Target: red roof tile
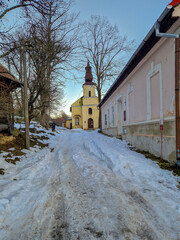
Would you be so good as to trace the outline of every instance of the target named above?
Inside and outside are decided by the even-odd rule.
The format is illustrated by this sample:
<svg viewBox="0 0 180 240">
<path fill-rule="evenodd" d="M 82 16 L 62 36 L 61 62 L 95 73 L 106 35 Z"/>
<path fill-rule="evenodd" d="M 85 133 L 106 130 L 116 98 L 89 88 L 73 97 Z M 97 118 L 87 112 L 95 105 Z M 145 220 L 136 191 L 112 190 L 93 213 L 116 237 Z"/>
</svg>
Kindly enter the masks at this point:
<svg viewBox="0 0 180 240">
<path fill-rule="evenodd" d="M 180 3 L 180 0 L 174 0 L 167 6 L 172 6 L 173 7 Z"/>
</svg>

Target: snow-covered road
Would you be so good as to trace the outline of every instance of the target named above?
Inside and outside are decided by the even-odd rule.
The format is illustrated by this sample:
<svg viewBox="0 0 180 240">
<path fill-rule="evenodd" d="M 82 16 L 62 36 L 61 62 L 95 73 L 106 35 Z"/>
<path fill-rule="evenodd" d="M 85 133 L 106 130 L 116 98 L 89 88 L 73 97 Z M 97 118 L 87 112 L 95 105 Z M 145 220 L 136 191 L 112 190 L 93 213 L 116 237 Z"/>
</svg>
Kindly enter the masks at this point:
<svg viewBox="0 0 180 240">
<path fill-rule="evenodd" d="M 105 240 L 180 240 L 180 191 L 177 187 L 179 178 L 173 176 L 171 172 L 160 169 L 156 163 L 135 152 L 131 151 L 125 143 L 115 138 L 111 138 L 101 135 L 97 131 L 67 130 L 61 130 L 56 136 L 51 138 L 49 147 L 42 150 L 37 149 L 33 149 L 13 168 L 9 168 L 6 174 L 0 177 L 0 240 L 48 240 L 52 239 L 59 240 L 92 240 L 96 239 Z"/>
</svg>

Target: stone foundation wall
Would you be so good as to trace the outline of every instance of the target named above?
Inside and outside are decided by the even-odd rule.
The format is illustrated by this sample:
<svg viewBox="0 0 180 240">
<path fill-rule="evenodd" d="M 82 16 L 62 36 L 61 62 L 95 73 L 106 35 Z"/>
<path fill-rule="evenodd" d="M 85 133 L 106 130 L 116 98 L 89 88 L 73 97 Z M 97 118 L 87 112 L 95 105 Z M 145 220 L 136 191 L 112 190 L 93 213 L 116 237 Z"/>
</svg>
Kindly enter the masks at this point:
<svg viewBox="0 0 180 240">
<path fill-rule="evenodd" d="M 110 128 L 102 129 L 102 131 L 103 133 L 110 136 L 114 136 L 117 137 L 118 136 L 118 132 L 117 127 L 112 127 L 114 128 Z"/>
<path fill-rule="evenodd" d="M 161 134 L 160 129 L 159 122 L 156 122 L 152 123 L 147 123 L 130 125 L 123 127 L 123 134 L 122 136 L 124 140 L 125 140 L 133 146 L 140 150 L 147 151 L 154 155 L 158 157 L 160 157 L 161 153 Z M 163 136 L 163 145 L 162 143 L 163 148 L 162 152 L 163 152 L 162 156 L 164 160 L 166 160 L 172 163 L 176 162 L 176 148 L 175 127 L 175 122 L 174 120 L 172 121 L 164 121 Z M 103 133 L 104 133 L 111 136 L 117 136 L 117 128 L 110 128 L 108 129 L 103 129 Z"/>
</svg>

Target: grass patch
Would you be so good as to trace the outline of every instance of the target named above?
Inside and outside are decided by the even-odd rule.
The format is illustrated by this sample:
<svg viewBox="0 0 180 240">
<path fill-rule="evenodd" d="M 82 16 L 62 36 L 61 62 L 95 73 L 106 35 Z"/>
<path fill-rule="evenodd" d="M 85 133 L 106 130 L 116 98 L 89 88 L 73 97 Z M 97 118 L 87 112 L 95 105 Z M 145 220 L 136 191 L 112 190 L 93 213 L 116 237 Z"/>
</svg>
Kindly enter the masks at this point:
<svg viewBox="0 0 180 240">
<path fill-rule="evenodd" d="M 122 135 L 118 135 L 116 138 L 120 140 L 124 140 L 123 139 Z"/>
<path fill-rule="evenodd" d="M 29 132 L 32 133 L 38 134 L 43 133 L 43 134 L 46 133 L 45 131 L 41 130 L 38 131 L 36 128 L 29 128 Z M 21 128 L 21 130 L 25 131 L 25 128 Z"/>
<path fill-rule="evenodd" d="M 133 147 L 130 147 L 130 150 L 135 151 L 142 154 L 147 158 L 151 159 L 152 161 L 156 161 L 157 163 L 160 167 L 161 168 L 165 170 L 173 171 L 173 175 L 175 175 L 180 176 L 180 168 L 176 165 L 168 162 L 164 160 L 161 160 L 160 157 L 157 157 L 150 153 L 146 151 L 142 151 L 137 149 Z M 131 146 L 130 144 L 129 146 Z"/>
<path fill-rule="evenodd" d="M 142 151 L 135 148 L 129 148 L 133 151 L 135 151 L 142 154 L 147 158 L 152 159 L 150 160 L 159 162 L 160 161 L 160 157 L 156 157 L 156 156 L 146 151 Z"/>
<path fill-rule="evenodd" d="M 7 158 L 5 158 L 5 161 L 12 164 L 16 165 L 16 162 L 21 160 L 19 159 L 21 158 L 16 157 L 15 159 Z"/>
<path fill-rule="evenodd" d="M 25 155 L 26 154 L 21 151 L 26 148 L 25 139 L 25 133 L 20 132 L 20 133 L 16 138 L 15 136 L 15 140 L 8 142 L 5 144 L 1 144 L 0 147 L 0 153 L 5 152 L 9 153 L 5 156 L 4 155 L 4 160 L 9 163 L 15 165 L 17 161 L 20 161 L 21 156 Z M 32 147 L 37 146 L 41 149 L 48 146 L 49 144 L 42 143 L 41 141 L 43 140 L 47 140 L 50 139 L 46 136 L 41 136 L 35 135 L 37 136 L 32 135 L 31 137 L 30 135 L 30 146 Z M 3 175 L 4 175 L 4 169 L 2 168 L 0 168 L 0 174 Z M 38 133 L 46 133 L 43 131 L 38 131 Z M 12 149 L 13 147 L 13 150 L 9 150 Z M 15 159 L 14 157 L 15 155 Z"/>
<path fill-rule="evenodd" d="M 5 168 L 0 168 L 0 175 L 4 175 L 5 174 L 4 169 Z"/>
<path fill-rule="evenodd" d="M 108 135 L 104 133 L 100 130 L 98 130 L 98 134 L 99 133 L 105 136 L 113 138 L 113 136 L 109 135 Z"/>
<path fill-rule="evenodd" d="M 50 135 L 55 136 L 55 134 L 53 133 L 49 133 Z"/>
<path fill-rule="evenodd" d="M 166 170 L 173 171 L 173 174 L 176 175 L 180 176 L 180 168 L 178 166 L 170 164 L 170 163 L 165 161 L 162 161 L 158 162 L 158 164 L 161 168 Z"/>
</svg>

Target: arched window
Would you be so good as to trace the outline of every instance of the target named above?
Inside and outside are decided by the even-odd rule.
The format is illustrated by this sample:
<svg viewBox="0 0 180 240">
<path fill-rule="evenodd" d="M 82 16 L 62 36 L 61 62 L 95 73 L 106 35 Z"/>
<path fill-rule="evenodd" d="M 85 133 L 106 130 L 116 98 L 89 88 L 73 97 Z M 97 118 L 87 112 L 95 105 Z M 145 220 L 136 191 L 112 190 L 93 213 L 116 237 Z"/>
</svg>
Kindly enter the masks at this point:
<svg viewBox="0 0 180 240">
<path fill-rule="evenodd" d="M 92 114 L 92 108 L 89 108 L 88 110 L 89 114 Z"/>
<path fill-rule="evenodd" d="M 79 125 L 79 117 L 76 117 L 75 120 L 75 125 Z"/>
<path fill-rule="evenodd" d="M 91 91 L 89 91 L 89 97 L 91 97 Z"/>
</svg>

